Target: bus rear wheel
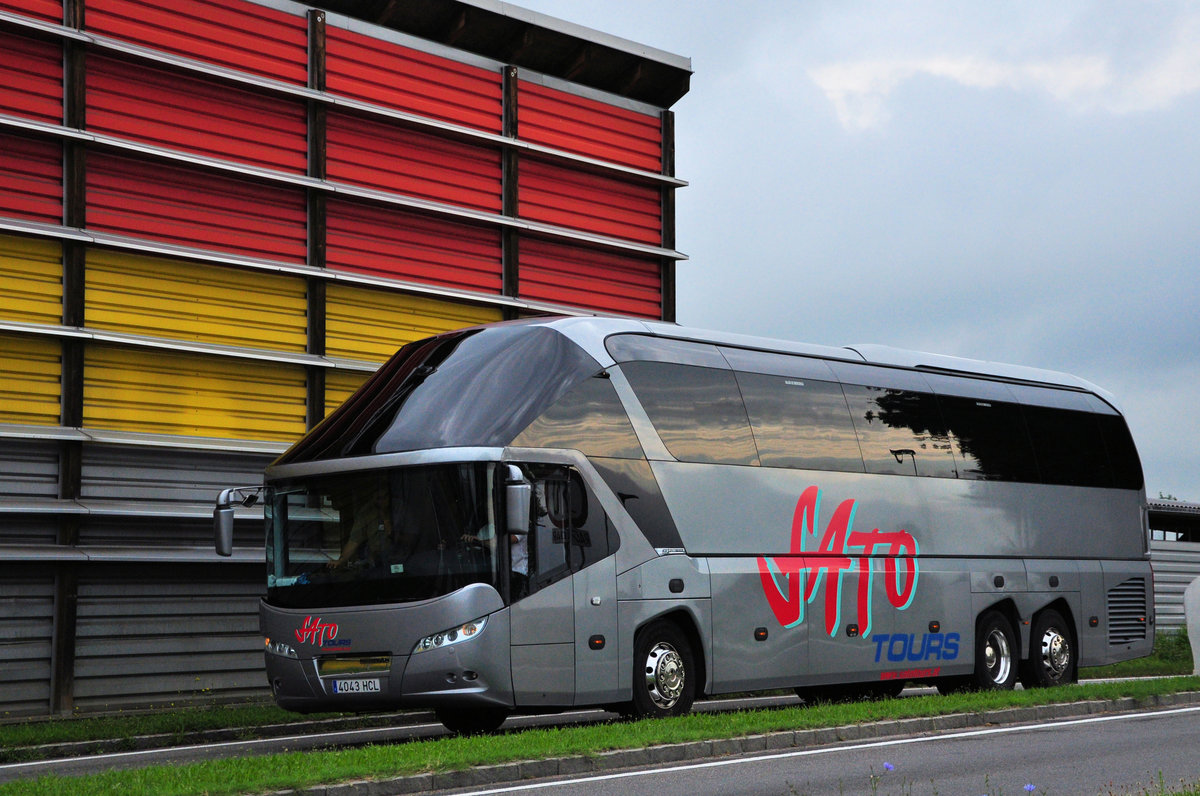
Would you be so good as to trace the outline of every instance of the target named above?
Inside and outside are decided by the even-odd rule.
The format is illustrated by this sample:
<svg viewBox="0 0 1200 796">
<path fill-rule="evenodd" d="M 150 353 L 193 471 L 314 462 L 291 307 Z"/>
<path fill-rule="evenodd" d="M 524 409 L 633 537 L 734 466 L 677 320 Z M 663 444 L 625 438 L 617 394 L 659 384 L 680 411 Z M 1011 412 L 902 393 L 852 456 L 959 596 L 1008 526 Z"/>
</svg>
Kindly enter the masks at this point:
<svg viewBox="0 0 1200 796">
<path fill-rule="evenodd" d="M 1075 682 L 1077 678 L 1077 655 L 1069 625 L 1057 611 L 1052 609 L 1040 612 L 1035 619 L 1031 630 L 1029 659 L 1021 664 L 1021 683 L 1027 688 L 1056 686 Z"/>
<path fill-rule="evenodd" d="M 975 670 L 973 676 L 973 685 L 980 690 L 1010 690 L 1014 688 L 1017 678 L 1018 647 L 1012 625 L 1004 615 L 996 611 L 989 611 L 981 615 L 977 623 L 975 646 Z"/>
<path fill-rule="evenodd" d="M 474 709 L 437 709 L 435 713 L 438 720 L 450 731 L 460 735 L 470 735 L 490 733 L 498 729 L 508 716 L 508 710 L 501 708 L 478 708 Z"/>
<path fill-rule="evenodd" d="M 682 715 L 690 710 L 695 697 L 697 669 L 691 645 L 677 626 L 668 622 L 655 622 L 640 631 L 635 641 L 633 674 L 632 715 L 637 718 Z"/>
</svg>

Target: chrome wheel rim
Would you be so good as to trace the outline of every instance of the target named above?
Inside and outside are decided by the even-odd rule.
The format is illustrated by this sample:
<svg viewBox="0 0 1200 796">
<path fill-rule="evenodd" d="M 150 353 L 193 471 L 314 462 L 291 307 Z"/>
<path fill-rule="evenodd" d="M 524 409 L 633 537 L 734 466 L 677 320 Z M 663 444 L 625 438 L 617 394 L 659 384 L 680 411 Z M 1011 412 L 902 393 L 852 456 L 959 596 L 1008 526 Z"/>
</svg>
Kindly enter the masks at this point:
<svg viewBox="0 0 1200 796">
<path fill-rule="evenodd" d="M 1056 628 L 1046 628 L 1041 640 L 1041 651 L 1042 663 L 1047 674 L 1054 680 L 1062 679 L 1067 673 L 1070 667 L 1071 653 L 1068 639 Z"/>
<path fill-rule="evenodd" d="M 648 693 L 654 704 L 661 709 L 668 710 L 676 704 L 683 693 L 686 675 L 682 657 L 672 645 L 660 641 L 652 647 L 648 654 L 645 666 L 645 680 Z"/>
<path fill-rule="evenodd" d="M 984 655 L 984 662 L 991 682 L 998 685 L 1007 682 L 1010 675 L 1012 663 L 1008 639 L 1000 629 L 996 628 L 990 631 L 985 640 Z"/>
</svg>

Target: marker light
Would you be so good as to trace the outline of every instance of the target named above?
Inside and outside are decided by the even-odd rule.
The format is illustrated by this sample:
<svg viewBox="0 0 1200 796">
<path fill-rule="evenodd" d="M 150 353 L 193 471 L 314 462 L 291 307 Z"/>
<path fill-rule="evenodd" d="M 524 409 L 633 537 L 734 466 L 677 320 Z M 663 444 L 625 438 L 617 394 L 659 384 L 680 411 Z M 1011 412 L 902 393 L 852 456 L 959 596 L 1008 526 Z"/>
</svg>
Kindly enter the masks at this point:
<svg viewBox="0 0 1200 796">
<path fill-rule="evenodd" d="M 481 633 L 486 624 L 487 618 L 482 617 L 453 628 L 430 635 L 420 640 L 414 647 L 412 654 L 416 654 L 460 643 L 468 640 Z"/>
</svg>

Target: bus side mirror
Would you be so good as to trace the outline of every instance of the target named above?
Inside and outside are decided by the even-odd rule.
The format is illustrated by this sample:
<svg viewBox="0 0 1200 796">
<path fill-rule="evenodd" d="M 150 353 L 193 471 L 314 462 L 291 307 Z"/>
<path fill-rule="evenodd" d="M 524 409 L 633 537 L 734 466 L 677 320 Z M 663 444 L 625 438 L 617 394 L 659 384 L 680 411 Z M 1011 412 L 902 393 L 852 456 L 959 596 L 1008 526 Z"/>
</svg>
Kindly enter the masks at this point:
<svg viewBox="0 0 1200 796">
<path fill-rule="evenodd" d="M 524 483 L 506 485 L 506 499 L 507 529 L 509 533 L 525 534 L 529 532 L 532 491 L 531 485 Z"/>
<path fill-rule="evenodd" d="M 214 518 L 215 548 L 218 555 L 228 557 L 232 555 L 232 543 L 234 510 L 230 505 L 215 507 L 213 514 Z"/>
<path fill-rule="evenodd" d="M 234 517 L 234 509 L 231 503 L 233 490 L 224 490 L 220 494 L 213 512 L 214 526 L 214 539 L 215 549 L 218 555 L 228 557 L 232 555 L 232 544 Z"/>
</svg>

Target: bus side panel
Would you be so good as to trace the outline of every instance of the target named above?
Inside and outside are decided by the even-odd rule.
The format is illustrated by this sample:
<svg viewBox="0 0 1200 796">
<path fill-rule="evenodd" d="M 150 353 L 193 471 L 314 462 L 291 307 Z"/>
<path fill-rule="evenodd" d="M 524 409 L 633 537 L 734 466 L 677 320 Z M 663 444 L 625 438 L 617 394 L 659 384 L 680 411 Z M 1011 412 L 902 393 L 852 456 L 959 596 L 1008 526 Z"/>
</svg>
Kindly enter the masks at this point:
<svg viewBox="0 0 1200 796">
<path fill-rule="evenodd" d="M 1088 540 L 1089 551 L 1102 551 L 1106 558 L 1140 559 L 1144 557 L 1140 493 L 1134 490 L 1112 490 L 949 478 L 927 478 L 660 461 L 652 461 L 652 468 L 689 555 L 787 555 L 796 549 L 793 527 L 798 503 L 813 488 L 819 491 L 814 527 L 808 527 L 810 551 L 837 538 L 830 524 L 840 507 L 853 506 L 852 530 L 907 531 L 925 555 L 1009 558 L 1046 557 L 1078 558 L 1081 540 Z"/>
<path fill-rule="evenodd" d="M 782 623 L 764 595 L 765 581 L 756 558 L 709 558 L 713 598 L 712 680 L 713 693 L 795 686 L 809 669 L 808 648 L 809 622 L 800 614 L 798 623 L 788 627 L 793 620 L 786 614 Z M 768 575 L 770 587 L 780 593 L 779 602 L 783 603 L 790 588 L 788 576 Z"/>
<path fill-rule="evenodd" d="M 511 631 L 511 663 L 514 698 L 517 705 L 568 706 L 574 704 L 575 670 L 575 612 L 574 579 L 567 577 L 519 600 L 510 607 Z"/>
<path fill-rule="evenodd" d="M 616 572 L 615 556 L 610 556 L 574 574 L 575 626 L 575 705 L 582 705 L 618 701 L 620 694 L 619 678 L 621 654 L 618 626 Z"/>
<path fill-rule="evenodd" d="M 1079 562 L 1080 578 L 1080 613 L 1077 624 L 1080 666 L 1094 666 L 1112 662 L 1109 656 L 1107 638 L 1107 626 L 1103 619 L 1105 612 L 1105 579 L 1101 562 L 1097 560 L 1084 560 Z M 1090 620 L 1095 619 L 1095 624 Z"/>
<path fill-rule="evenodd" d="M 1155 632 L 1153 577 L 1149 561 L 1106 561 L 1101 562 L 1104 586 L 1104 611 L 1100 625 L 1106 628 L 1105 663 L 1117 662 L 1147 655 L 1152 652 Z"/>
<path fill-rule="evenodd" d="M 809 609 L 811 674 L 808 684 L 862 681 L 923 679 L 962 673 L 971 670 L 974 617 L 971 611 L 969 563 L 953 559 L 901 558 L 878 557 L 870 561 L 871 577 L 866 610 L 859 610 L 862 588 L 856 571 L 843 576 L 840 591 L 825 572 L 815 591 Z"/>
</svg>

